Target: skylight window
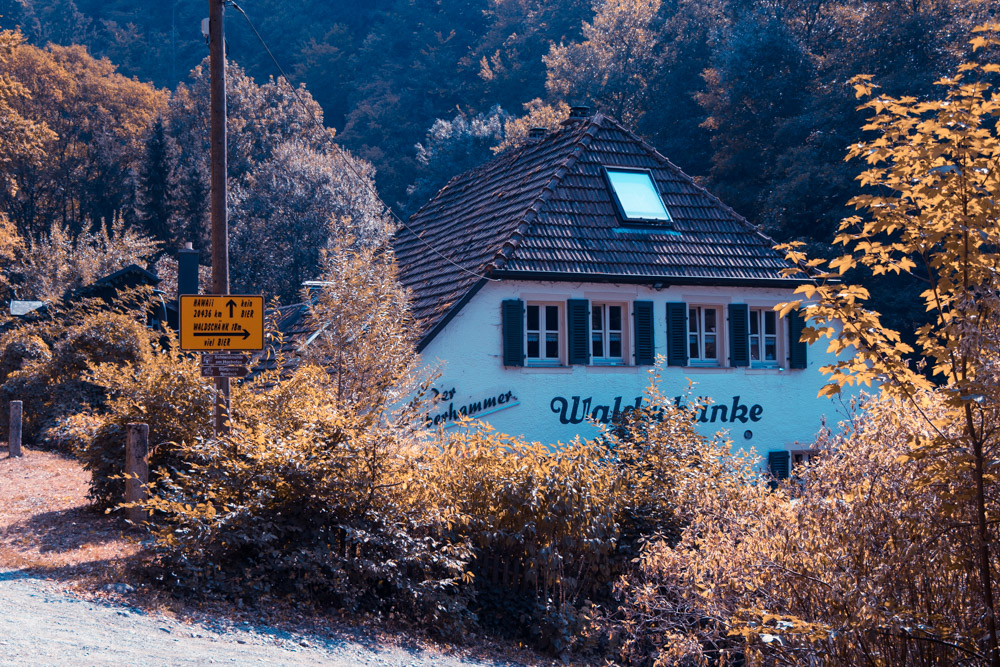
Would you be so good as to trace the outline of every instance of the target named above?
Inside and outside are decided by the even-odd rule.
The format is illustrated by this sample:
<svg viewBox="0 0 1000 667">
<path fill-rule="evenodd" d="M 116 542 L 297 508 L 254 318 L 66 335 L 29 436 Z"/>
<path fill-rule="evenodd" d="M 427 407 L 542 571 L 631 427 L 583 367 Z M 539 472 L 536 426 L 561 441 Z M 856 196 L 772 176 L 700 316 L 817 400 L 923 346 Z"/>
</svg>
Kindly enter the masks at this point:
<svg viewBox="0 0 1000 667">
<path fill-rule="evenodd" d="M 640 222 L 657 222 L 668 223 L 672 221 L 649 170 L 638 170 L 619 168 L 605 168 L 604 172 L 623 221 Z"/>
</svg>

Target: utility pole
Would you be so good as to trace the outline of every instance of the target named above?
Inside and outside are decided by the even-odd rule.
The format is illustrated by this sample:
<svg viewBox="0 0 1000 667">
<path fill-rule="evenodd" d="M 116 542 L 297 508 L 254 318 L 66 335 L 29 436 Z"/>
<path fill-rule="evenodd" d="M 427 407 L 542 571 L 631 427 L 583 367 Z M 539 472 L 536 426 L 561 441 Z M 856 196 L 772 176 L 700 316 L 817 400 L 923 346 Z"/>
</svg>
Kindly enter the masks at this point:
<svg viewBox="0 0 1000 667">
<path fill-rule="evenodd" d="M 211 169 L 211 193 L 212 293 L 220 295 L 229 295 L 229 272 L 227 207 L 226 66 L 225 57 L 224 16 L 225 0 L 209 0 L 210 91 L 211 147 L 210 153 Z M 223 434 L 229 431 L 227 424 L 230 418 L 230 378 L 218 376 L 215 380 L 217 396 L 214 415 L 216 434 Z"/>
</svg>

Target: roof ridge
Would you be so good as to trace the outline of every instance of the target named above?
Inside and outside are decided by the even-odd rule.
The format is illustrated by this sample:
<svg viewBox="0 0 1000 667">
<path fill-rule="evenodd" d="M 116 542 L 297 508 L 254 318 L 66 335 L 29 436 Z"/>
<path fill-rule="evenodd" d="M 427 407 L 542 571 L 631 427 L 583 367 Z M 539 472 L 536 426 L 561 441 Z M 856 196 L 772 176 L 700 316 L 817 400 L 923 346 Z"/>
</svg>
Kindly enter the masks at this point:
<svg viewBox="0 0 1000 667">
<path fill-rule="evenodd" d="M 777 243 L 774 239 L 762 232 L 758 226 L 754 225 L 724 202 L 717 196 L 698 183 L 689 175 L 644 139 L 612 118 L 606 117 L 614 126 L 639 143 L 643 148 L 668 165 L 691 185 L 716 203 L 722 208 L 732 214 L 737 221 L 742 224 L 751 232 L 767 243 L 769 248 L 773 248 Z"/>
<path fill-rule="evenodd" d="M 552 194 L 558 186 L 562 179 L 570 170 L 596 134 L 597 130 L 602 127 L 602 122 L 606 117 L 598 113 L 588 120 L 588 127 L 575 142 L 575 147 L 556 169 L 552 177 L 541 190 L 507 240 L 500 247 L 484 268 L 487 273 L 495 269 L 502 269 L 530 230 L 532 225 Z M 563 131 L 569 132 L 575 129 L 571 126 Z"/>
</svg>

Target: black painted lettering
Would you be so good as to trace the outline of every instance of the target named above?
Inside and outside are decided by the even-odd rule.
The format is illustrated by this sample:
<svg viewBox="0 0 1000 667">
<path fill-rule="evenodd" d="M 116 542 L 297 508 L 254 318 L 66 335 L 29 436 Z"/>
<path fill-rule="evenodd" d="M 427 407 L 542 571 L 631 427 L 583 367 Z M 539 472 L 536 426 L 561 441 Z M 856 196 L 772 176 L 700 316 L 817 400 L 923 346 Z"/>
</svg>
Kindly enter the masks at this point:
<svg viewBox="0 0 1000 667">
<path fill-rule="evenodd" d="M 552 399 L 550 406 L 551 411 L 559 415 L 560 423 L 565 424 L 569 423 L 567 416 L 568 401 L 564 397 L 558 396 Z M 503 394 L 500 398 L 500 403 L 504 402 L 505 397 Z"/>
<path fill-rule="evenodd" d="M 748 409 L 746 405 L 740 405 L 740 396 L 733 396 L 733 403 L 730 418 L 730 422 L 734 422 L 738 420 L 745 424 L 748 420 L 747 413 L 748 413 Z"/>
<path fill-rule="evenodd" d="M 727 422 L 727 406 L 723 405 L 714 405 L 711 409 L 711 417 L 710 421 L 713 423 L 717 421 L 723 422 Z M 721 410 L 721 419 L 719 416 Z"/>
<path fill-rule="evenodd" d="M 609 416 L 610 406 L 602 405 L 594 408 L 594 409 L 591 413 L 591 419 L 605 424 L 609 422 L 610 418 Z"/>
</svg>

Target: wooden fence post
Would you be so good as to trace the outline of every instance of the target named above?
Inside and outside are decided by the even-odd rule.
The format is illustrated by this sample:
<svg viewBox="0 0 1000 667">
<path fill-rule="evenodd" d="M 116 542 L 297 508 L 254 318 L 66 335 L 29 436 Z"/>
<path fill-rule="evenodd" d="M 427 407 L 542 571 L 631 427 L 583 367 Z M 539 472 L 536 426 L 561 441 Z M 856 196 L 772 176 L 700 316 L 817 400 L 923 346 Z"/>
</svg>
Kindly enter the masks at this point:
<svg viewBox="0 0 1000 667">
<path fill-rule="evenodd" d="M 22 435 L 22 401 L 10 401 L 10 411 L 9 434 L 8 442 L 9 448 L 9 457 L 22 457 L 21 443 Z"/>
<path fill-rule="evenodd" d="M 144 501 L 147 496 L 146 485 L 148 481 L 148 438 L 149 428 L 147 424 L 135 423 L 128 423 L 127 428 L 127 434 L 125 464 L 126 483 L 125 488 L 125 503 Z M 148 519 L 147 513 L 139 507 L 126 508 L 126 518 L 135 523 L 140 523 Z"/>
</svg>

